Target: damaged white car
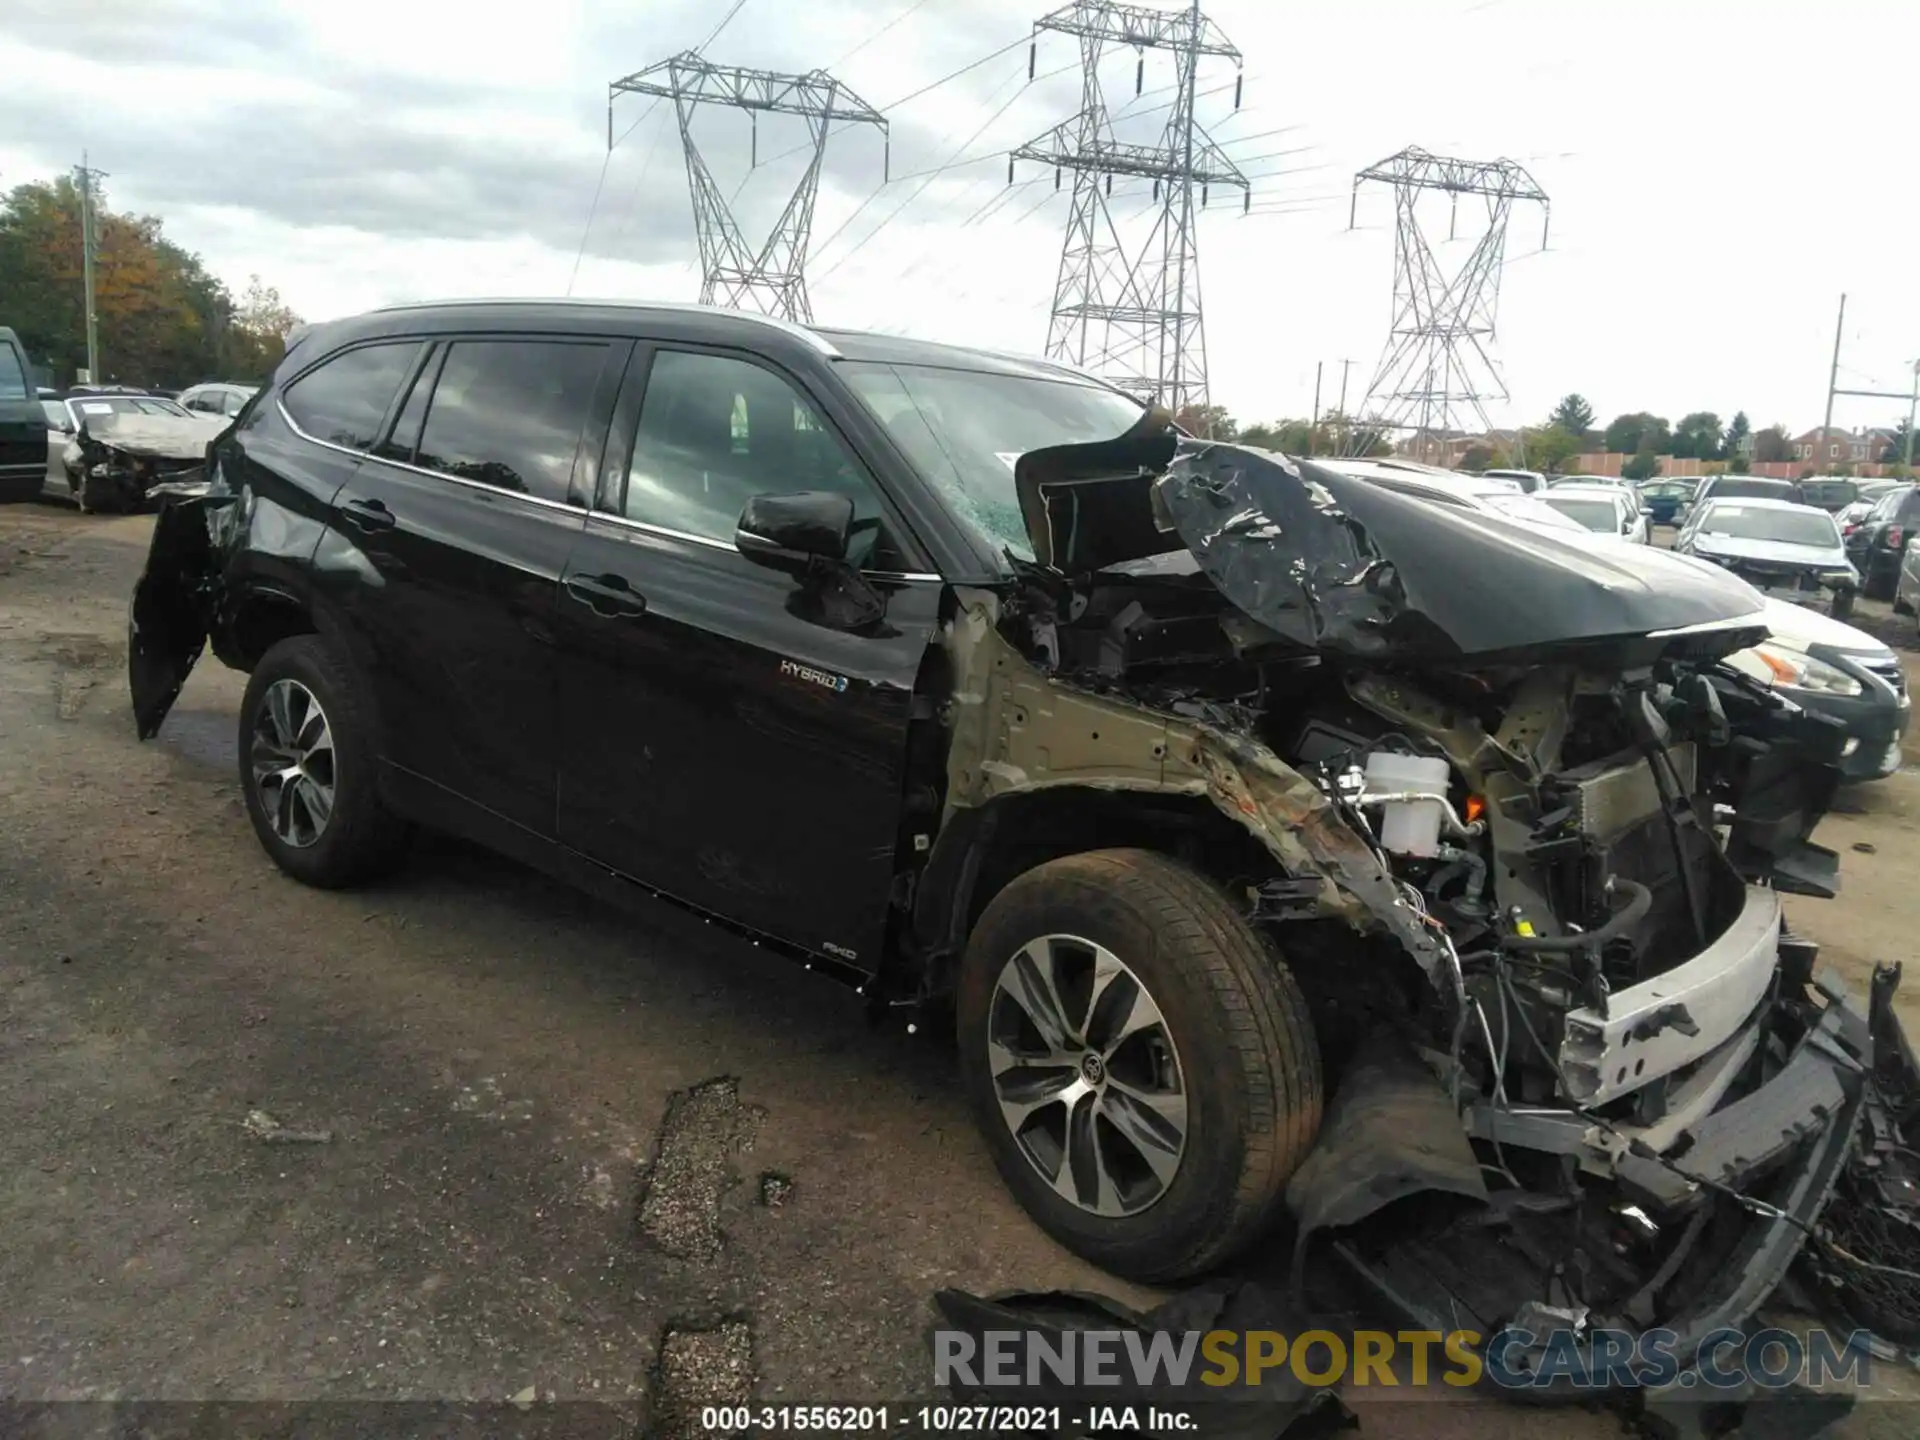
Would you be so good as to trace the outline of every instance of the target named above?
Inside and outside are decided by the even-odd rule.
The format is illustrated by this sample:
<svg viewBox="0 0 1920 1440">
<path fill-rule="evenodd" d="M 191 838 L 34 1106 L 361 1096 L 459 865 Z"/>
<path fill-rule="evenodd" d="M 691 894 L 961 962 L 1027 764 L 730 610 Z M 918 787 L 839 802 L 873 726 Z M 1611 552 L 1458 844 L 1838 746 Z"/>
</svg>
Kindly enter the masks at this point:
<svg viewBox="0 0 1920 1440">
<path fill-rule="evenodd" d="M 117 513 L 139 510 L 167 498 L 199 494 L 204 487 L 204 462 L 208 445 L 230 422 L 225 419 L 190 414 L 169 401 L 109 397 L 71 401 L 66 405 L 74 426 L 62 447 L 59 467 L 75 501 L 87 513 Z"/>
</svg>

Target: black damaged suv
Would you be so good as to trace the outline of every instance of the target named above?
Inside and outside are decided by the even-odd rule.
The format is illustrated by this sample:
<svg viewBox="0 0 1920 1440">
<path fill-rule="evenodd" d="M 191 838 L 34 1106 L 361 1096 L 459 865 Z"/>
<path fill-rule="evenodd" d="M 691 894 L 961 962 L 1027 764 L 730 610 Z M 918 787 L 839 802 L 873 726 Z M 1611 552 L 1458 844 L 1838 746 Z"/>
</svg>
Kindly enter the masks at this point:
<svg viewBox="0 0 1920 1440">
<path fill-rule="evenodd" d="M 346 885 L 396 860 L 413 825 L 462 833 L 618 900 L 669 900 L 852 979 L 878 1008 L 955 1001 L 962 1082 L 1003 1177 L 1036 1219 L 1080 1254 L 1142 1279 L 1198 1274 L 1257 1239 L 1284 1205 L 1310 1234 L 1421 1192 L 1536 1191 L 1452 1234 L 1442 1206 L 1425 1242 L 1506 1251 L 1455 1269 L 1501 1293 L 1409 1296 L 1495 1319 L 1516 1295 L 1559 1295 L 1535 1261 L 1591 1247 L 1589 1307 L 1632 1303 L 1680 1329 L 1714 1322 L 1778 1279 L 1801 1238 L 1726 1196 L 1752 1182 L 1804 1227 L 1829 1200 L 1867 1098 L 1868 1021 L 1810 989 L 1811 941 L 1784 935 L 1780 893 L 1832 894 L 1837 859 L 1808 839 L 1836 784 L 1840 732 L 1721 662 L 1766 635 L 1759 596 L 1723 571 L 1411 497 L 1301 460 L 1182 436 L 1166 414 L 1063 365 L 691 307 L 473 301 L 389 309 L 308 331 L 209 456 L 208 493 L 164 509 L 132 604 L 131 681 L 140 735 L 154 735 L 203 646 L 250 676 L 239 719 L 242 785 L 258 838 L 284 871 L 313 885 Z M 1357 1241 L 1343 1252 L 1392 1294 L 1390 1253 Z M 1652 1217 L 1624 1259 L 1614 1215 L 1626 1204 Z M 1696 1202 L 1725 1213 L 1686 1265 Z M 1677 1153 L 1716 1190 L 1677 1180 Z"/>
</svg>

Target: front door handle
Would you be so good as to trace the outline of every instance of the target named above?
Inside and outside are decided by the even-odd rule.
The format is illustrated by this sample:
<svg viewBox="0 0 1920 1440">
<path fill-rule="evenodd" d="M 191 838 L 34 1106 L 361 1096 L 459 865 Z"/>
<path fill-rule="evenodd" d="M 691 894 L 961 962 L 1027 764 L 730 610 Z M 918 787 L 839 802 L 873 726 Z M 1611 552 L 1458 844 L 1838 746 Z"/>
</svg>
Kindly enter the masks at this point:
<svg viewBox="0 0 1920 1440">
<path fill-rule="evenodd" d="M 647 606 L 645 598 L 633 589 L 622 575 L 609 573 L 596 576 L 569 576 L 564 583 L 567 593 L 576 600 L 588 606 L 596 614 L 607 618 L 640 616 L 645 614 Z"/>
<path fill-rule="evenodd" d="M 342 505 L 343 517 L 357 528 L 367 532 L 391 530 L 397 523 L 396 518 L 381 501 L 374 499 L 351 499 Z"/>
</svg>

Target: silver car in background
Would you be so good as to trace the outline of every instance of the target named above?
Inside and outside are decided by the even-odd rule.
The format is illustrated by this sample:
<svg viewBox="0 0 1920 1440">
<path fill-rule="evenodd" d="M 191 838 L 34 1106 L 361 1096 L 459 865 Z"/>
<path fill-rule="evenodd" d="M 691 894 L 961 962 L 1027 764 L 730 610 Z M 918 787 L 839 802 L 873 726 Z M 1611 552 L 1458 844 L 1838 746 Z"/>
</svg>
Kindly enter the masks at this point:
<svg viewBox="0 0 1920 1440">
<path fill-rule="evenodd" d="M 208 382 L 190 387 L 179 394 L 179 402 L 185 409 L 196 414 L 224 417 L 230 419 L 238 415 L 247 402 L 258 390 L 259 386 L 232 382 Z"/>
<path fill-rule="evenodd" d="M 1848 557 L 1838 525 L 1831 513 L 1813 506 L 1772 499 L 1743 497 L 1730 499 L 1714 498 L 1697 504 L 1673 542 L 1675 551 L 1710 561 L 1729 570 L 1765 594 L 1807 605 L 1824 599 L 1828 613 L 1837 620 L 1850 616 L 1861 579 Z"/>
</svg>

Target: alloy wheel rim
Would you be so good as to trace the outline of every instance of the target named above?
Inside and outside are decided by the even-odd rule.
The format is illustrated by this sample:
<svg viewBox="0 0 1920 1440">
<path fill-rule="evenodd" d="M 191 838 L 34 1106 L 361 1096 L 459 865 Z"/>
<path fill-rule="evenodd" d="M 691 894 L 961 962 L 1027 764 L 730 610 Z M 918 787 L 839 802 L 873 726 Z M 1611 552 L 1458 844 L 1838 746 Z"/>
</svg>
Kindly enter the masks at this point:
<svg viewBox="0 0 1920 1440">
<path fill-rule="evenodd" d="M 329 720 L 312 691 L 295 679 L 280 679 L 267 686 L 253 718 L 249 755 L 251 772 L 261 807 L 276 837 L 293 848 L 308 848 L 319 841 L 331 820 L 336 792 L 335 755 Z"/>
<path fill-rule="evenodd" d="M 1137 974 L 1109 949 L 1074 935 L 1046 935 L 1029 942 L 1002 964 L 989 1005 L 987 1032 L 988 1065 L 998 1107 L 1017 1148 L 1057 1195 L 1084 1212 L 1107 1219 L 1136 1214 L 1160 1200 L 1178 1173 L 1190 1126 L 1190 1107 L 1177 1048 L 1159 1005 Z"/>
</svg>

